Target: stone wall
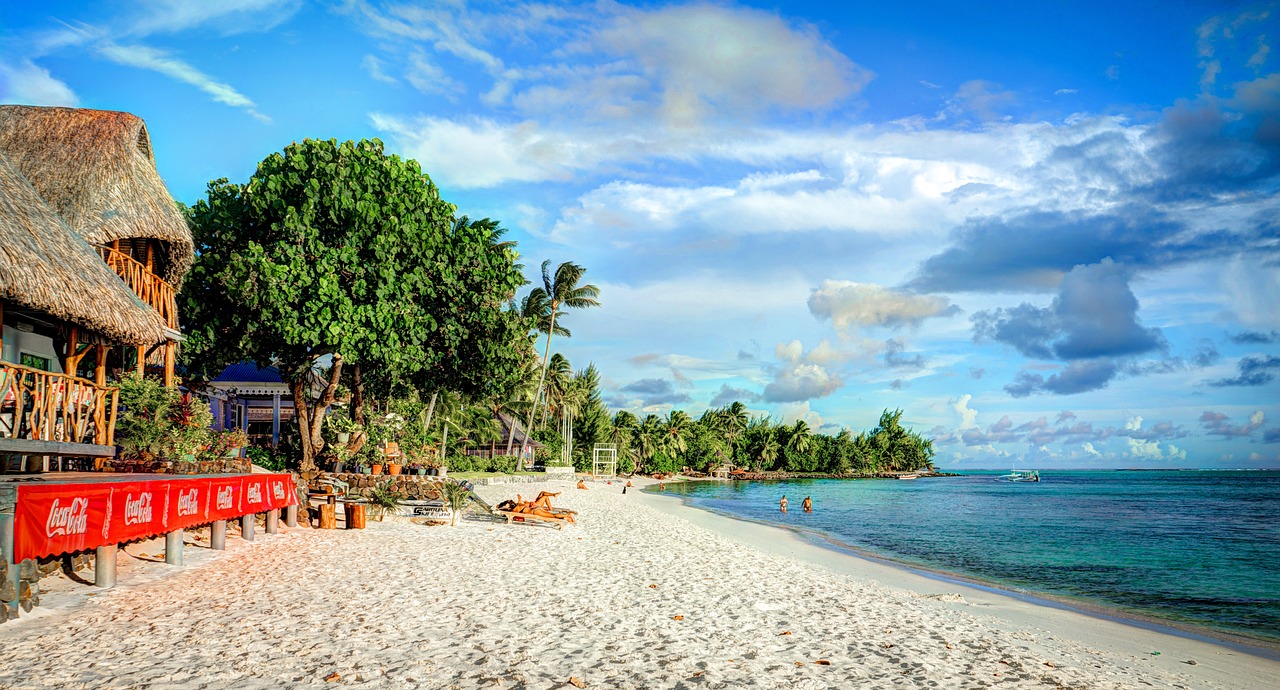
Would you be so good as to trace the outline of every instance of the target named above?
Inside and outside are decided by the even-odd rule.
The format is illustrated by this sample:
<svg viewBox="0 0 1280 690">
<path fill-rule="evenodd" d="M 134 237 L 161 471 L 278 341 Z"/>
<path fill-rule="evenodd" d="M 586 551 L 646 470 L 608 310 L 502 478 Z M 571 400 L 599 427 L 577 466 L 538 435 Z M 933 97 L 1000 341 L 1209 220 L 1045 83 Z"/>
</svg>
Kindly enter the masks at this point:
<svg viewBox="0 0 1280 690">
<path fill-rule="evenodd" d="M 114 459 L 104 459 L 98 469 L 104 472 L 134 473 L 175 474 L 181 475 L 251 473 L 252 462 L 247 458 L 220 458 L 212 461 L 176 462 L 160 460 L 148 461 Z"/>
<path fill-rule="evenodd" d="M 385 485 L 390 481 L 390 489 L 399 497 L 406 500 L 435 500 L 439 498 L 438 485 L 447 478 L 413 475 L 373 475 L 350 473 L 325 473 L 321 476 L 333 478 L 346 483 L 349 487 L 348 495 L 368 497 L 372 494 L 374 488 Z"/>
</svg>

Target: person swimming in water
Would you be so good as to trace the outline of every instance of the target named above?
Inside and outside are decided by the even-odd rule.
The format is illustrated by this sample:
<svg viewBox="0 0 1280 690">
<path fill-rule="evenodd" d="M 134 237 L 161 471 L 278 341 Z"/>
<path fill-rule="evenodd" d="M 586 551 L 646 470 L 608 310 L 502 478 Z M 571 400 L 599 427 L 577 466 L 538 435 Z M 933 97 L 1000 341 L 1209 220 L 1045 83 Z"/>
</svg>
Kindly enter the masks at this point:
<svg viewBox="0 0 1280 690">
<path fill-rule="evenodd" d="M 812 502 L 811 497 L 805 496 L 807 497 L 803 500 L 802 507 L 805 513 L 812 513 Z"/>
<path fill-rule="evenodd" d="M 779 503 L 780 508 L 780 512 L 785 513 L 787 512 L 787 506 L 788 502 L 786 497 L 787 496 L 783 495 Z"/>
</svg>

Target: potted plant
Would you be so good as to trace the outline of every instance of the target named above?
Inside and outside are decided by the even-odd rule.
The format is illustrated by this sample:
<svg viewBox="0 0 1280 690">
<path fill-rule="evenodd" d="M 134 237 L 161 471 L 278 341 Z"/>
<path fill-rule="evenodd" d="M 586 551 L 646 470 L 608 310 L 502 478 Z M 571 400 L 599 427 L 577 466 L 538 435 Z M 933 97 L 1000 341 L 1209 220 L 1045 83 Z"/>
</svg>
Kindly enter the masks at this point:
<svg viewBox="0 0 1280 690">
<path fill-rule="evenodd" d="M 471 491 L 466 486 L 455 481 L 447 481 L 441 483 L 438 488 L 439 493 L 442 499 L 451 508 L 451 525 L 456 527 L 459 517 L 470 499 Z"/>
<path fill-rule="evenodd" d="M 350 435 L 359 429 L 359 425 L 353 421 L 345 410 L 340 413 L 336 411 L 325 419 L 326 422 L 334 433 L 336 445 L 344 445 L 350 442 Z"/>
<path fill-rule="evenodd" d="M 385 515 L 395 513 L 399 505 L 399 498 L 391 489 L 392 480 L 388 480 L 373 489 L 369 498 L 370 510 L 374 517 L 381 521 Z"/>
<path fill-rule="evenodd" d="M 378 475 L 382 474 L 383 464 L 379 461 L 374 461 L 370 463 L 369 467 L 371 475 Z"/>
</svg>

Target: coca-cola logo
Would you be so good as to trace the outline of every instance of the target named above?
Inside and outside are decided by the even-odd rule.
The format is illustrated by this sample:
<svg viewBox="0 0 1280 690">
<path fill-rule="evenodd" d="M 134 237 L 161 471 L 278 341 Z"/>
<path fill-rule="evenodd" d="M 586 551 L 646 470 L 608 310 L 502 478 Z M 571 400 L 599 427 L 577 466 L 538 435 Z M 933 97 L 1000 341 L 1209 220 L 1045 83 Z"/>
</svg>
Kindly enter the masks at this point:
<svg viewBox="0 0 1280 690">
<path fill-rule="evenodd" d="M 126 497 L 124 511 L 124 523 L 127 525 L 141 523 L 150 523 L 152 519 L 152 496 L 151 492 L 141 493 L 135 500 L 130 492 Z"/>
<path fill-rule="evenodd" d="M 181 516 L 196 515 L 199 511 L 198 492 L 198 488 L 193 488 L 183 491 L 179 491 L 178 495 L 177 514 Z"/>
<path fill-rule="evenodd" d="M 230 486 L 226 486 L 218 490 L 215 503 L 218 510 L 229 509 L 233 506 L 234 496 L 234 488 Z"/>
<path fill-rule="evenodd" d="M 60 499 L 55 498 L 50 509 L 46 523 L 46 533 L 48 537 L 83 534 L 87 531 L 88 510 L 89 502 L 87 498 L 80 497 L 72 499 L 69 505 L 60 505 Z"/>
<path fill-rule="evenodd" d="M 247 487 L 247 501 L 252 504 L 262 503 L 262 500 L 261 486 L 257 484 L 252 484 Z"/>
<path fill-rule="evenodd" d="M 274 499 L 277 500 L 284 500 L 286 493 L 282 482 L 275 482 L 272 484 Z"/>
</svg>

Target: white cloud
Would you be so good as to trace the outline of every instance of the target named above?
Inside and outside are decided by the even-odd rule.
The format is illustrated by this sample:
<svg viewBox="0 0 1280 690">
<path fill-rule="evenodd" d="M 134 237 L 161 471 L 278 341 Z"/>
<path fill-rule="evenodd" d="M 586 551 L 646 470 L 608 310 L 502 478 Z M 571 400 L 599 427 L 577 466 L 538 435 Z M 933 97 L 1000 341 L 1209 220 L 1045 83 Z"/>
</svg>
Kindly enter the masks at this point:
<svg viewBox="0 0 1280 690">
<path fill-rule="evenodd" d="M 270 122 L 270 118 L 256 111 L 253 101 L 226 84 L 217 81 L 182 60 L 172 57 L 163 51 L 142 45 L 121 46 L 110 42 L 106 42 L 98 46 L 98 53 L 111 61 L 126 65 L 155 71 L 196 87 L 213 97 L 215 101 L 246 110 L 252 116 L 264 122 Z"/>
<path fill-rule="evenodd" d="M 1280 329 L 1280 310 L 1276 306 L 1276 296 L 1280 294 L 1280 268 L 1262 261 L 1241 256 L 1230 261 L 1221 272 L 1222 287 L 1228 296 L 1226 303 L 1230 305 L 1236 316 L 1246 326 L 1262 330 Z"/>
<path fill-rule="evenodd" d="M 826 424 L 824 417 L 816 411 L 812 410 L 808 401 L 802 401 L 793 403 L 785 403 L 777 406 L 777 417 L 782 423 L 792 424 L 800 420 L 804 420 L 811 430 L 816 430 Z"/>
<path fill-rule="evenodd" d="M 129 4 L 134 15 L 127 29 L 127 35 L 143 36 L 158 33 L 174 33 L 198 27 L 227 34 L 268 31 L 292 17 L 302 6 L 301 0 L 219 0 L 215 2 L 192 0 L 140 0 Z"/>
<path fill-rule="evenodd" d="M 361 64 L 371 78 L 377 81 L 390 84 L 399 84 L 398 80 L 386 73 L 383 66 L 384 64 L 380 59 L 372 55 L 366 55 Z"/>
<path fill-rule="evenodd" d="M 451 78 L 422 52 L 416 51 L 409 57 L 409 66 L 405 78 L 413 87 L 424 94 L 437 95 L 444 95 L 452 101 L 462 89 L 461 85 Z"/>
<path fill-rule="evenodd" d="M 14 65 L 0 63 L 0 102 L 12 104 L 20 104 L 44 106 L 75 106 L 78 101 L 77 96 L 68 85 L 52 76 L 48 70 L 37 65 L 27 59 L 21 59 Z"/>
<path fill-rule="evenodd" d="M 978 411 L 967 406 L 972 398 L 971 394 L 964 394 L 950 404 L 961 420 L 956 430 L 962 431 L 969 429 L 977 428 L 976 419 Z"/>
<path fill-rule="evenodd" d="M 878 285 L 826 279 L 819 288 L 813 290 L 808 301 L 809 311 L 819 318 L 830 319 L 838 331 L 845 332 L 858 328 L 872 326 L 894 327 L 905 326 L 918 326 L 924 319 L 951 314 L 954 308 L 947 298 L 934 295 L 920 295 L 908 293 Z"/>
</svg>

